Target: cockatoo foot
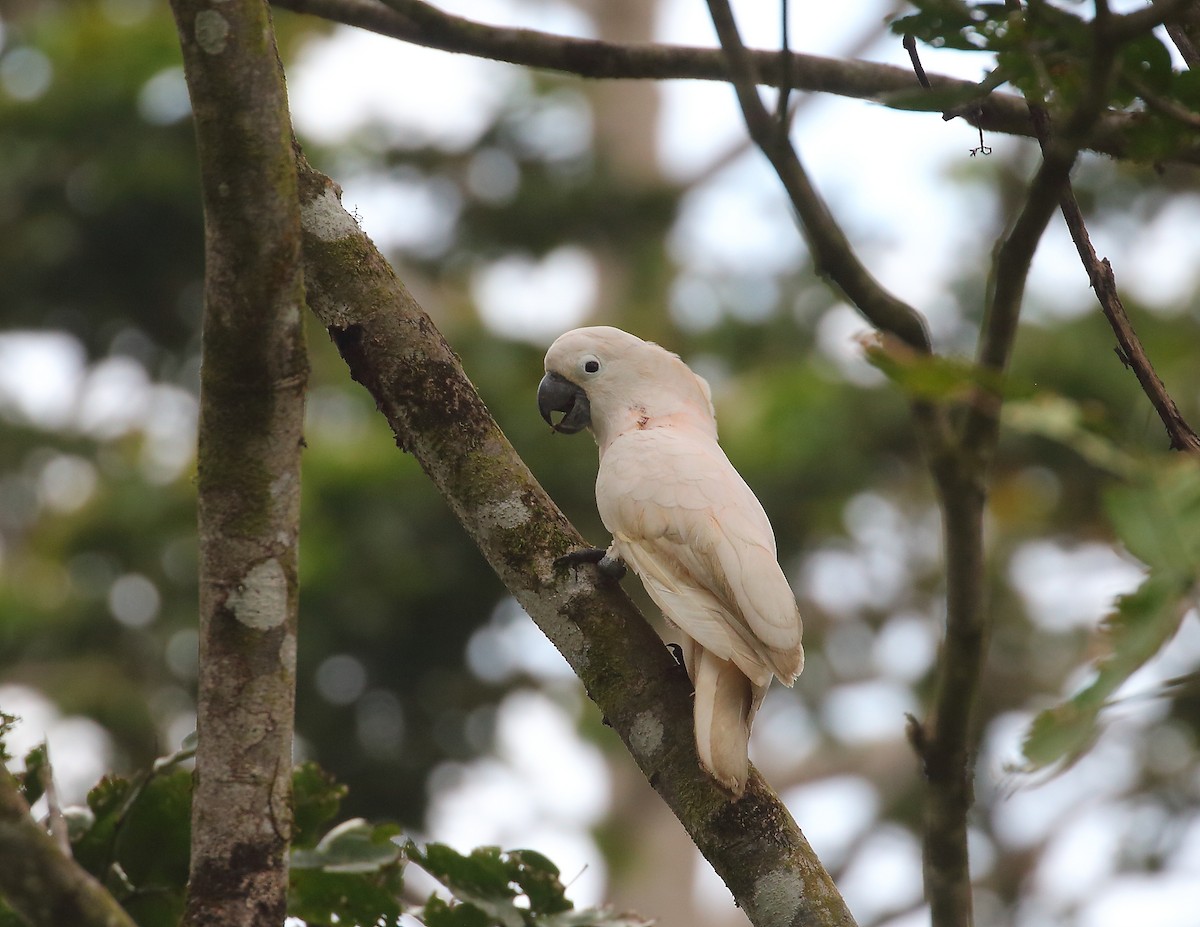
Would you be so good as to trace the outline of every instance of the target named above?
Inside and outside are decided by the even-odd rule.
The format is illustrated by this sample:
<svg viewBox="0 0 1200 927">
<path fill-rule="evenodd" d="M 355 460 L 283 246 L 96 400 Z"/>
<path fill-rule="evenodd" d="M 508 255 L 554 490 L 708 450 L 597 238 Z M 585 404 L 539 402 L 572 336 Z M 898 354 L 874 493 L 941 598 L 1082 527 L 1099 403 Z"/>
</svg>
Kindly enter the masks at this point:
<svg viewBox="0 0 1200 927">
<path fill-rule="evenodd" d="M 626 573 L 626 567 L 622 561 L 609 555 L 607 550 L 602 548 L 585 548 L 569 553 L 558 558 L 554 562 L 555 568 L 560 568 L 570 567 L 577 570 L 583 564 L 595 564 L 599 573 L 605 578 L 615 582 L 621 580 Z"/>
</svg>

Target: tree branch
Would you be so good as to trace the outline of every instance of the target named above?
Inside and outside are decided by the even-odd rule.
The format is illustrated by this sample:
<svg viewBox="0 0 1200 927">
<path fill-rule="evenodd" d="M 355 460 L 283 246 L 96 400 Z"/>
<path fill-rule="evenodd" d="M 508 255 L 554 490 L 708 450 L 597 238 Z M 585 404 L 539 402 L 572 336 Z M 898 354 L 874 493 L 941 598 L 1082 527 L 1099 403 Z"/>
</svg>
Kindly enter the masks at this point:
<svg viewBox="0 0 1200 927">
<path fill-rule="evenodd" d="M 1081 211 L 1073 194 L 1068 191 L 1062 198 L 1061 209 L 1098 301 L 1116 336 L 1122 361 L 1131 368 L 1167 431 L 1172 449 L 1200 455 L 1200 437 L 1184 418 L 1154 368 L 1133 328 L 1118 293 L 1112 267 L 1107 259 L 1099 259 L 1092 245 Z"/>
<path fill-rule="evenodd" d="M 391 9 L 380 0 L 272 0 L 274 6 L 365 29 L 427 47 L 590 78 L 613 79 L 686 79 L 730 81 L 725 55 L 718 49 L 661 44 L 631 45 L 559 36 L 534 30 L 489 26 L 444 13 L 419 0 L 389 0 Z M 872 100 L 888 106 L 891 94 L 905 94 L 905 107 L 941 113 L 943 108 L 934 101 L 925 108 L 907 92 L 914 89 L 913 72 L 896 66 L 792 53 L 785 74 L 779 51 L 748 50 L 759 81 L 774 87 L 786 82 L 795 90 Z M 929 74 L 931 90 L 972 97 L 971 108 L 959 106 L 952 112 L 987 132 L 1036 138 L 1024 100 L 1019 96 L 990 92 L 975 83 Z M 1083 147 L 1120 159 L 1130 157 L 1130 133 L 1138 128 L 1139 115 L 1110 111 L 1097 121 Z M 1160 161 L 1200 164 L 1200 145 L 1192 145 Z"/>
<path fill-rule="evenodd" d="M 797 213 L 818 273 L 829 278 L 872 325 L 881 331 L 893 335 L 921 354 L 930 354 L 931 346 L 924 319 L 917 311 L 882 287 L 862 264 L 810 179 L 788 137 L 786 124 L 772 118 L 758 94 L 758 80 L 753 60 L 742 43 L 727 0 L 709 0 L 709 7 L 722 47 L 729 60 L 728 68 L 750 135 L 776 171 Z"/>
<path fill-rule="evenodd" d="M 172 0 L 195 121 L 206 225 L 206 277 L 197 479 L 200 558 L 200 669 L 190 878 L 185 922 L 192 926 L 282 924 L 286 911 L 295 674 L 300 450 L 307 368 L 302 325 L 303 286 L 297 182 L 286 96 L 265 0 Z"/>
<path fill-rule="evenodd" d="M 757 927 L 851 925 L 855 923 L 833 884 L 779 798 L 754 771 L 745 797 L 733 803 L 699 767 L 692 735 L 690 685 L 657 636 L 617 585 L 597 581 L 592 570 L 554 570 L 553 559 L 585 544 L 535 480 L 497 426 L 437 329 L 340 203 L 338 189 L 300 157 L 304 250 L 310 308 L 326 327 L 355 378 L 369 390 L 394 431 L 398 445 L 414 455 L 505 585 L 569 662 L 609 724 Z"/>
<path fill-rule="evenodd" d="M 33 927 L 61 927 L 68 924 L 80 927 L 136 927 L 135 923 L 113 897 L 87 872 L 70 857 L 62 852 L 51 835 L 33 819 L 11 773 L 0 762 L 0 892 L 14 910 Z"/>
<path fill-rule="evenodd" d="M 1118 293 L 1112 268 L 1107 259 L 1099 259 L 1092 244 L 1083 215 L 1068 179 L 1064 185 L 1059 204 L 1065 222 L 1100 306 L 1116 337 L 1122 362 L 1131 368 L 1167 431 L 1172 449 L 1200 453 L 1200 437 L 1184 419 L 1151 362 L 1135 332 Z M 1032 120 L 1040 144 L 1045 152 L 1051 138 L 1051 123 L 1046 107 L 1039 101 L 1031 100 L 1028 104 Z M 1018 0 L 1006 0 L 1007 7 L 1019 15 L 1021 11 Z M 1172 116 L 1182 121 L 1195 114 L 1174 112 Z M 1111 26 L 1106 33 L 1109 38 L 1116 33 Z M 1151 7 L 1138 12 L 1144 14 L 1155 9 Z M 1200 5 L 1192 2 L 1192 10 L 1200 9 Z M 1186 36 L 1180 50 L 1186 46 Z M 1174 109 L 1176 104 L 1166 104 Z"/>
<path fill-rule="evenodd" d="M 1176 20 L 1166 23 L 1166 30 L 1188 67 L 1194 70 L 1200 68 L 1200 2 L 1193 0 L 1180 13 Z"/>
<path fill-rule="evenodd" d="M 1042 163 L 1030 185 L 1023 208 L 998 250 L 993 273 L 993 288 L 980 333 L 977 363 L 995 376 L 975 389 L 965 414 L 958 455 L 934 463 L 933 472 L 943 514 L 947 569 L 947 631 L 939 659 L 931 716 L 915 739 L 928 781 L 924 849 L 926 891 L 935 927 L 961 927 L 973 921 L 967 837 L 967 816 L 973 800 L 975 722 L 984 656 L 990 627 L 984 596 L 983 517 L 988 476 L 997 441 L 1002 394 L 997 387 L 1010 358 L 1026 282 L 1036 247 L 1065 188 L 1083 138 L 1105 105 L 1116 47 L 1102 31 L 1111 24 L 1100 12 L 1093 27 L 1094 44 L 1089 84 L 1060 136 L 1046 140 Z"/>
</svg>

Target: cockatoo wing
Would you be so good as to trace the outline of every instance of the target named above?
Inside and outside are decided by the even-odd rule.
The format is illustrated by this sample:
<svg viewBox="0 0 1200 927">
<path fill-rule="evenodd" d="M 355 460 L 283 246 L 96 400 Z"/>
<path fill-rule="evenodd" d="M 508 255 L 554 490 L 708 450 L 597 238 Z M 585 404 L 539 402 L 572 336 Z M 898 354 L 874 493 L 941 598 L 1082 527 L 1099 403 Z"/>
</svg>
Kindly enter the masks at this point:
<svg viewBox="0 0 1200 927">
<path fill-rule="evenodd" d="M 773 673 L 789 686 L 802 668 L 801 625 L 794 597 L 778 563 L 773 532 L 760 504 L 714 439 L 688 430 L 651 428 L 622 435 L 604 451 L 597 482 L 597 501 L 603 523 L 613 535 L 616 551 L 635 571 L 665 615 L 685 633 L 721 660 L 732 661 L 756 685 L 766 685 Z"/>
</svg>

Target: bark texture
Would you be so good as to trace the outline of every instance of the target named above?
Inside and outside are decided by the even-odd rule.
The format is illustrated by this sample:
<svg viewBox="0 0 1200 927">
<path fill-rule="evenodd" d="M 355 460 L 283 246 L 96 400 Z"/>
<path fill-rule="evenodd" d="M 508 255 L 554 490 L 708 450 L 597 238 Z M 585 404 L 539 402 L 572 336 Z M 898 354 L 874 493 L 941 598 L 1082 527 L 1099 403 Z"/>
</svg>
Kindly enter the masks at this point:
<svg viewBox="0 0 1200 927">
<path fill-rule="evenodd" d="M 283 923 L 286 911 L 295 674 L 300 449 L 307 367 L 302 324 L 303 288 L 296 175 L 285 89 L 266 4 L 260 0 L 173 0 L 193 109 L 200 157 L 206 230 L 206 277 L 198 464 L 201 656 L 191 870 L 186 918 L 188 925 L 262 925 Z"/>
<path fill-rule="evenodd" d="M 301 160 L 300 175 L 308 303 L 339 348 L 353 376 L 370 391 L 395 433 L 397 444 L 415 456 L 503 582 L 573 667 L 605 718 L 756 926 L 853 925 L 853 920 L 831 880 L 782 803 L 756 772 L 743 799 L 733 803 L 700 769 L 693 745 L 690 688 L 684 673 L 618 585 L 597 581 L 589 568 L 555 571 L 553 559 L 585 543 L 538 484 L 501 432 L 440 333 L 340 203 L 337 187 Z"/>
</svg>

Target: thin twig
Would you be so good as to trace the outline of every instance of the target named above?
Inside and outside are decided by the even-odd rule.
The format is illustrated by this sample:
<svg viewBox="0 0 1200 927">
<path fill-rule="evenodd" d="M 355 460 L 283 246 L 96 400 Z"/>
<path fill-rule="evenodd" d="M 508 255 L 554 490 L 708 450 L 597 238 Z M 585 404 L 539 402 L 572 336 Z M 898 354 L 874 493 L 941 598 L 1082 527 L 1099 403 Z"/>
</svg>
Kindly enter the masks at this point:
<svg viewBox="0 0 1200 927">
<path fill-rule="evenodd" d="M 776 117 L 783 131 L 787 131 L 789 117 L 788 100 L 792 85 L 792 56 L 790 51 L 789 22 L 789 0 L 780 0 L 781 12 L 780 84 L 778 90 L 778 97 L 776 111 Z"/>
<path fill-rule="evenodd" d="M 931 89 L 931 85 L 921 62 L 918 51 L 916 37 L 910 33 L 903 36 L 903 46 L 908 53 L 916 77 L 921 86 L 926 89 Z"/>
<path fill-rule="evenodd" d="M 1200 453 L 1200 437 L 1184 418 L 1154 368 L 1129 319 L 1119 295 L 1110 261 L 1099 258 L 1092 244 L 1081 209 L 1068 179 L 1064 186 L 1059 201 L 1060 210 L 1100 306 L 1117 339 L 1119 356 L 1123 364 L 1131 369 L 1166 429 L 1172 449 Z M 1051 138 L 1050 117 L 1044 105 L 1031 99 L 1029 106 L 1032 120 L 1041 146 L 1045 150 Z M 1020 10 L 1018 0 L 1006 0 L 1006 6 L 1018 14 Z"/>
<path fill-rule="evenodd" d="M 930 354 L 931 346 L 924 319 L 915 309 L 896 297 L 879 284 L 857 257 L 841 229 L 808 176 L 786 134 L 771 117 L 758 94 L 754 61 L 742 43 L 726 0 L 710 0 L 709 6 L 720 40 L 729 60 L 729 68 L 750 135 L 772 164 L 797 212 L 817 270 L 837 286 L 857 309 L 879 330 L 892 335 L 922 354 Z"/>
<path fill-rule="evenodd" d="M 48 742 L 43 741 L 42 749 L 45 759 L 40 771 L 43 787 L 47 801 L 47 815 L 49 832 L 61 851 L 69 858 L 72 854 L 68 828 L 54 778 L 53 767 L 50 757 Z"/>
</svg>

